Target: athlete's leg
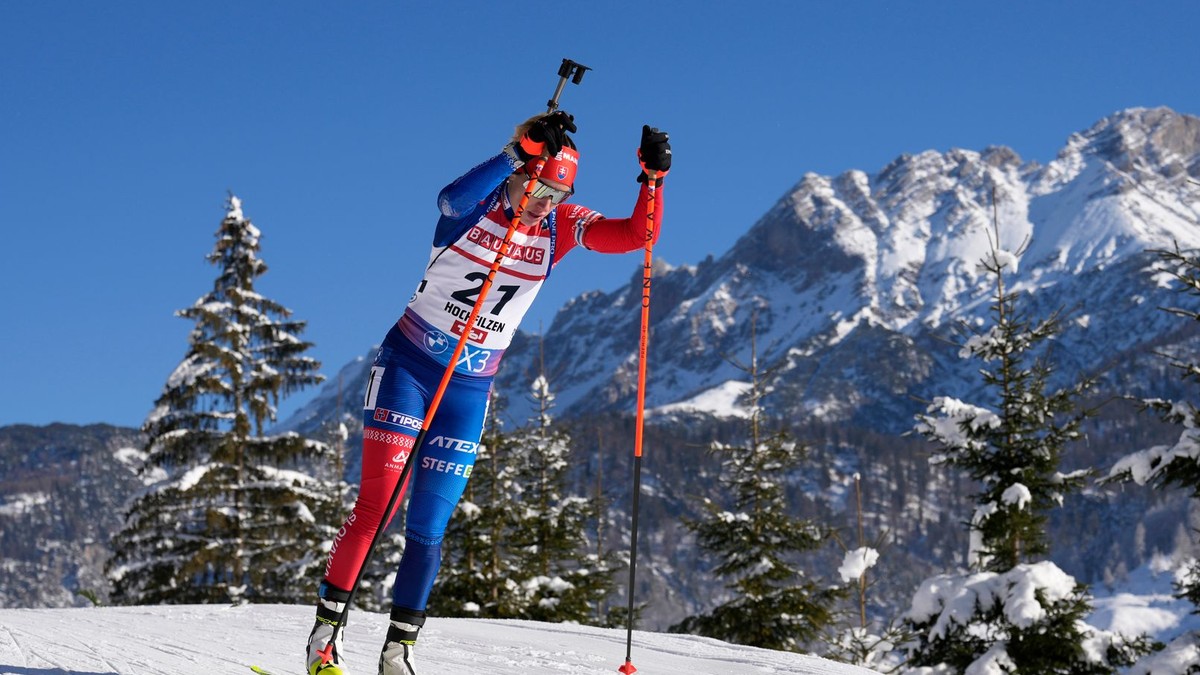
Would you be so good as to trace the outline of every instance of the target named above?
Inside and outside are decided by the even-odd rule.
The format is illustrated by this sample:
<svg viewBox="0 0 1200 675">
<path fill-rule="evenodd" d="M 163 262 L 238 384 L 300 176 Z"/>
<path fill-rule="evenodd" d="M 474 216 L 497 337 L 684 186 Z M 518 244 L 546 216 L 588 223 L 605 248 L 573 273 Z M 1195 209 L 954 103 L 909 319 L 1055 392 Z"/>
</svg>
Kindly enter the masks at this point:
<svg viewBox="0 0 1200 675">
<path fill-rule="evenodd" d="M 490 382 L 485 379 L 456 378 L 451 384 L 441 402 L 413 468 L 413 480 L 406 522 L 406 547 L 399 566 L 393 591 L 393 606 L 416 612 L 423 612 L 441 561 L 441 546 L 446 527 L 464 491 L 473 468 L 487 408 Z"/>
<path fill-rule="evenodd" d="M 328 555 L 325 577 L 319 587 L 316 619 L 306 647 L 306 668 L 311 675 L 316 675 L 326 669 L 337 671 L 341 664 L 341 631 L 334 642 L 332 655 L 325 651 L 333 636 L 334 627 L 343 619 L 351 588 L 364 562 L 370 543 L 381 525 L 385 527 L 396 511 L 395 507 L 384 517 L 384 512 L 410 454 L 420 427 L 419 421 L 425 407 L 422 385 L 387 343 L 381 348 L 371 372 L 364 408 L 363 452 L 359 495 L 354 508 L 337 534 Z"/>
<path fill-rule="evenodd" d="M 372 539 L 381 525 L 386 527 L 402 501 L 399 497 L 385 519 L 384 509 L 412 452 L 415 438 L 419 432 L 426 405 L 425 387 L 393 350 L 385 345 L 381 350 L 372 369 L 363 414 L 364 423 L 361 478 L 358 497 L 353 509 L 335 538 L 329 554 L 325 575 L 326 582 L 338 588 L 349 590 L 358 574 Z"/>
</svg>

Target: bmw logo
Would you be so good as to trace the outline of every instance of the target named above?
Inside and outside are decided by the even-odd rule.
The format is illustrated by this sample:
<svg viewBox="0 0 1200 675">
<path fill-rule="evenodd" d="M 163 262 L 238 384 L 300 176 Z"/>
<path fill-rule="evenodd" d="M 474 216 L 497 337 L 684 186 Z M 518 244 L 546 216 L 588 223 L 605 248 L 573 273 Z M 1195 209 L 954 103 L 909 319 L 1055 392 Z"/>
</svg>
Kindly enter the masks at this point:
<svg viewBox="0 0 1200 675">
<path fill-rule="evenodd" d="M 426 348 L 430 353 L 437 354 L 443 353 L 449 346 L 449 341 L 443 333 L 436 331 L 426 331 L 424 338 Z"/>
</svg>

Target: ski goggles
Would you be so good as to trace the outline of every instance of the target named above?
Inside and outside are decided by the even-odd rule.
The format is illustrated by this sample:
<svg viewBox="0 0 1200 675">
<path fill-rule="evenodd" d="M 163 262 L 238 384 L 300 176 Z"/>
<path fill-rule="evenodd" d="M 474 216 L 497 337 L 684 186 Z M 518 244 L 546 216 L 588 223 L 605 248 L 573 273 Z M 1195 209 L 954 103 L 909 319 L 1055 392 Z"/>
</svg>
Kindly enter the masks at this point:
<svg viewBox="0 0 1200 675">
<path fill-rule="evenodd" d="M 572 195 L 574 191 L 573 187 L 563 190 L 548 185 L 539 178 L 536 185 L 529 197 L 538 199 L 549 198 L 554 205 L 560 204 Z M 529 189 L 529 185 L 534 179 L 524 181 L 523 187 L 527 190 Z"/>
</svg>

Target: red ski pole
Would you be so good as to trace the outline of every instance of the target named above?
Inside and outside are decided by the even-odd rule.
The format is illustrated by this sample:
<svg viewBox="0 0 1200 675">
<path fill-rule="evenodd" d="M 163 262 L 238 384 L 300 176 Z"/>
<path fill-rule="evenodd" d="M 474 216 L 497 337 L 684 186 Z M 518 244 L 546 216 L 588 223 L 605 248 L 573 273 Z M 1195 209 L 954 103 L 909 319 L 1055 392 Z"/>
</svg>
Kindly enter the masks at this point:
<svg viewBox="0 0 1200 675">
<path fill-rule="evenodd" d="M 417 453 L 423 445 L 428 432 L 459 359 L 470 336 L 495 277 L 503 261 L 508 254 L 517 225 L 527 206 L 545 162 L 545 158 L 538 158 L 523 195 L 515 209 L 513 217 L 465 324 L 423 420 L 422 426 L 413 444 L 413 454 Z M 381 521 L 376 530 L 336 624 L 324 649 L 318 652 L 321 656 L 323 666 L 332 663 L 334 645 L 347 616 L 369 560 L 385 529 L 386 521 L 402 495 L 412 471 L 412 456 L 407 461 L 382 513 Z M 548 113 L 555 110 L 567 78 L 573 76 L 573 83 L 579 84 L 587 67 L 564 58 L 558 72 L 560 79 L 553 96 L 548 102 Z"/>
<path fill-rule="evenodd" d="M 634 479 L 628 589 L 627 640 L 626 662 L 617 670 L 626 675 L 631 675 L 638 670 L 632 663 L 631 658 L 634 605 L 634 590 L 636 566 L 641 467 L 643 447 L 643 431 L 645 400 L 645 386 L 648 350 L 649 313 L 652 270 L 652 251 L 654 242 L 656 185 L 657 172 L 648 170 L 646 184 L 648 189 L 641 313 L 641 323 L 639 347 L 638 387 L 637 395 L 634 458 Z"/>
</svg>

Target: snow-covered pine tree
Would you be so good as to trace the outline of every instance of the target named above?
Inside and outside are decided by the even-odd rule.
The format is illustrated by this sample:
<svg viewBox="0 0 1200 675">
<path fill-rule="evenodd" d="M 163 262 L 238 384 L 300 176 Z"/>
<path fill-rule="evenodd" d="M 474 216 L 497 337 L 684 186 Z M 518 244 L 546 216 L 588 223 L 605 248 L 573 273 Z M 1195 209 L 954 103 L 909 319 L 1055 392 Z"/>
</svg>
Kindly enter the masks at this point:
<svg viewBox="0 0 1200 675">
<path fill-rule="evenodd" d="M 114 584 L 112 601 L 122 604 L 194 603 L 238 601 L 291 602 L 308 599 L 324 568 L 324 551 L 342 507 L 343 481 L 329 466 L 337 463 L 330 446 L 292 434 L 272 437 L 262 435 L 265 424 L 274 420 L 280 397 L 321 381 L 317 362 L 303 353 L 312 345 L 299 339 L 306 323 L 292 319 L 290 310 L 254 291 L 254 281 L 268 270 L 258 256 L 260 232 L 242 213 L 240 199 L 231 195 L 208 260 L 221 270 L 212 290 L 177 315 L 195 321 L 186 356 L 171 375 L 144 426 L 147 456 L 142 472 L 148 487 L 129 502 L 125 526 L 114 538 L 108 573 Z"/>
<path fill-rule="evenodd" d="M 1005 289 L 1003 272 L 1016 266 L 1016 257 L 1004 251 L 994 251 L 979 267 L 996 280 L 989 329 L 971 335 L 959 353 L 961 357 L 981 361 L 980 372 L 986 389 L 994 395 L 993 407 L 972 405 L 947 397 L 936 398 L 923 415 L 919 415 L 916 431 L 940 447 L 930 462 L 962 469 L 981 486 L 971 524 L 972 543 L 968 563 L 974 568 L 1004 572 L 1023 562 L 1047 553 L 1046 526 L 1049 511 L 1061 505 L 1064 495 L 1081 488 L 1089 472 L 1083 470 L 1064 475 L 1059 470 L 1065 445 L 1081 438 L 1081 424 L 1092 412 L 1082 407 L 1082 398 L 1094 385 L 1086 378 L 1067 388 L 1049 391 L 1053 366 L 1043 348 L 1063 330 L 1057 313 L 1037 323 L 1023 314 L 1017 303 L 1017 294 Z"/>
<path fill-rule="evenodd" d="M 551 414 L 554 397 L 545 374 L 539 374 L 531 388 L 531 395 L 540 410 L 537 417 L 512 435 L 507 445 L 510 454 L 504 459 L 505 469 L 500 476 L 502 482 L 516 490 L 516 499 L 510 506 L 514 521 L 506 539 L 513 567 L 524 575 L 512 592 L 521 598 L 522 610 L 515 618 L 552 622 L 596 623 L 593 608 L 612 591 L 616 569 L 610 556 L 598 556 L 588 538 L 589 523 L 596 517 L 595 506 L 588 498 L 565 494 L 572 442 L 568 433 L 557 427 Z"/>
<path fill-rule="evenodd" d="M 850 626 L 833 630 L 823 638 L 826 648 L 823 656 L 833 660 L 863 666 L 880 673 L 889 674 L 899 672 L 903 666 L 898 647 L 911 640 L 912 634 L 898 621 L 894 620 L 885 625 L 870 618 L 867 609 L 868 590 L 874 584 L 868 577 L 870 568 L 875 565 L 888 538 L 887 530 L 878 533 L 873 541 L 868 542 L 864 531 L 862 497 L 861 474 L 855 473 L 853 477 L 855 487 L 857 547 L 851 549 L 835 531 L 834 537 L 845 552 L 842 565 L 837 570 L 843 581 L 853 585 L 852 593 L 857 601 L 856 621 Z"/>
<path fill-rule="evenodd" d="M 1049 391 L 1053 368 L 1045 347 L 1062 329 L 1057 314 L 1039 322 L 1026 317 L 1017 303 L 1017 294 L 1005 288 L 1005 272 L 1016 272 L 1017 256 L 994 247 L 979 267 L 995 281 L 990 327 L 969 337 L 960 356 L 980 361 L 985 388 L 994 398 L 989 408 L 946 397 L 936 398 L 918 419 L 916 430 L 939 447 L 930 461 L 962 469 L 981 486 L 970 525 L 969 572 L 939 575 L 922 583 L 904 620 L 917 637 L 907 650 L 909 673 L 990 673 L 1089 674 L 1112 673 L 1132 662 L 1147 643 L 1096 629 L 1082 621 L 1091 609 L 1086 588 L 1049 561 L 1032 562 L 1048 553 L 1045 529 L 1048 511 L 1059 506 L 1065 494 L 1080 487 L 1088 472 L 1060 473 L 1060 460 L 1067 443 L 1081 438 L 1080 426 L 1089 413 L 1080 402 L 1093 383 L 1086 378 L 1067 388 Z"/>
<path fill-rule="evenodd" d="M 430 613 L 438 616 L 496 618 L 509 618 L 520 615 L 523 607 L 512 589 L 517 587 L 519 574 L 506 550 L 507 534 L 513 526 L 511 505 L 516 498 L 515 483 L 506 477 L 499 458 L 510 454 L 512 447 L 503 429 L 504 400 L 494 390 L 489 403 L 487 419 L 468 486 L 448 526 L 443 546 L 443 562 L 429 605 Z"/>
<path fill-rule="evenodd" d="M 761 400 L 768 392 L 764 384 L 769 375 L 758 370 L 756 341 L 752 339 L 750 365 L 737 364 L 749 375 L 751 386 L 745 396 L 749 409 L 747 442 L 743 446 L 712 442 L 708 454 L 720 458 L 722 468 L 718 481 L 722 491 L 733 501 L 728 509 L 706 497 L 702 505 L 707 515 L 686 525 L 697 534 L 699 547 L 719 560 L 714 572 L 733 593 L 732 599 L 700 615 L 689 617 L 669 629 L 673 632 L 699 634 L 739 644 L 797 652 L 813 641 L 834 620 L 834 605 L 845 592 L 808 578 L 796 562 L 797 555 L 818 549 L 830 538 L 828 529 L 814 522 L 791 515 L 796 511 L 785 495 L 783 480 L 799 468 L 808 452 L 782 429 L 770 434 L 764 433 Z"/>
<path fill-rule="evenodd" d="M 468 488 L 448 528 L 442 570 L 430 602 L 431 612 L 445 616 L 470 616 L 486 618 L 516 618 L 555 622 L 599 623 L 593 608 L 611 592 L 615 570 L 611 557 L 597 555 L 587 537 L 587 524 L 594 515 L 594 505 L 584 498 L 565 495 L 571 437 L 555 427 L 550 411 L 554 398 L 543 375 L 533 383 L 532 395 L 541 413 L 529 425 L 509 434 L 502 431 L 502 401 L 494 396 Z"/>
<path fill-rule="evenodd" d="M 1157 446 L 1129 454 L 1117 461 L 1102 483 L 1127 482 L 1152 486 L 1158 489 L 1178 488 L 1190 491 L 1192 499 L 1200 499 L 1200 411 L 1193 402 L 1152 399 L 1144 401 L 1146 409 L 1157 412 L 1163 420 L 1180 428 L 1179 438 L 1174 444 Z M 1200 673 L 1200 633 L 1192 632 L 1175 638 L 1162 653 L 1141 659 L 1129 672 L 1133 675 L 1151 675 L 1162 672 Z M 1159 250 L 1157 267 L 1178 282 L 1178 289 L 1195 299 L 1200 296 L 1200 251 L 1182 251 L 1177 246 L 1172 250 Z M 1176 596 L 1192 602 L 1200 614 L 1200 560 L 1188 557 L 1176 571 Z M 1200 364 L 1182 361 L 1164 354 L 1179 371 L 1184 381 L 1200 382 Z M 1200 322 L 1200 311 L 1178 307 L 1170 307 L 1163 310 L 1194 322 Z"/>
</svg>

